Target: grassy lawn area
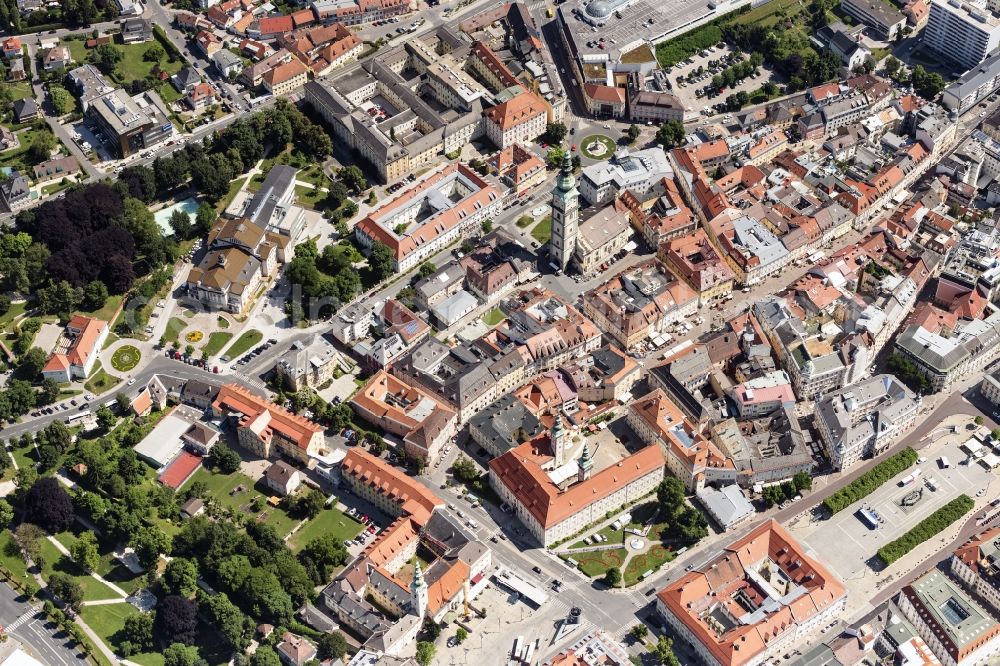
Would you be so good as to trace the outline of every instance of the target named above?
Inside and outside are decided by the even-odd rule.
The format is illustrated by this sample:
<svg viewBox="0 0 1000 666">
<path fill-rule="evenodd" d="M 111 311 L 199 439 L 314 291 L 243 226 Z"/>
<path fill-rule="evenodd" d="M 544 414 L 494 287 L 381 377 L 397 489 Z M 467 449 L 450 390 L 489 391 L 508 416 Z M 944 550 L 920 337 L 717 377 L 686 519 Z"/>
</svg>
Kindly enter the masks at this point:
<svg viewBox="0 0 1000 666">
<path fill-rule="evenodd" d="M 220 315 L 217 319 L 217 324 L 220 329 L 228 329 L 230 326 L 230 321 L 226 318 Z"/>
<path fill-rule="evenodd" d="M 34 585 L 34 581 L 28 573 L 26 564 L 20 554 L 20 550 L 14 541 L 12 532 L 9 530 L 4 530 L 0 536 L 0 562 L 20 583 Z"/>
<path fill-rule="evenodd" d="M 12 447 L 10 452 L 17 464 L 19 468 L 35 467 L 37 461 L 35 454 L 35 450 L 33 446 L 26 447 Z"/>
<path fill-rule="evenodd" d="M 53 182 L 43 186 L 41 191 L 42 191 L 43 196 L 51 196 L 74 185 L 76 181 L 70 178 L 65 178 Z"/>
<path fill-rule="evenodd" d="M 335 508 L 330 508 L 324 510 L 307 523 L 290 538 L 288 543 L 293 552 L 297 552 L 315 538 L 329 534 L 333 534 L 338 542 L 355 538 L 362 528 L 361 524 Z"/>
<path fill-rule="evenodd" d="M 800 4 L 798 0 L 773 0 L 744 14 L 742 14 L 733 20 L 733 24 L 745 24 L 747 25 L 760 23 L 763 25 L 769 25 L 777 21 L 776 13 L 795 7 L 796 11 L 793 13 L 798 13 Z"/>
<path fill-rule="evenodd" d="M 505 317 L 505 315 L 499 307 L 495 307 L 483 316 L 483 321 L 490 326 L 494 326 L 500 323 Z"/>
<path fill-rule="evenodd" d="M 168 80 L 158 87 L 157 92 L 166 105 L 169 105 L 181 99 L 181 95 Z"/>
<path fill-rule="evenodd" d="M 551 216 L 545 216 L 531 231 L 531 235 L 541 244 L 548 243 L 551 237 L 551 233 L 552 221 Z"/>
<path fill-rule="evenodd" d="M 608 136 L 601 134 L 594 134 L 583 138 L 579 144 L 580 151 L 585 157 L 598 160 L 607 160 L 613 155 L 617 147 L 614 141 Z"/>
<path fill-rule="evenodd" d="M 621 566 L 625 561 L 628 551 L 624 548 L 597 551 L 589 551 L 570 554 L 561 554 L 560 557 L 565 560 L 571 557 L 577 562 L 578 569 L 587 576 L 594 577 L 604 575 L 608 569 Z"/>
<path fill-rule="evenodd" d="M 30 173 L 31 169 L 37 162 L 30 159 L 29 154 L 35 136 L 44 133 L 52 134 L 50 129 L 43 124 L 39 129 L 34 126 L 30 129 L 17 133 L 20 143 L 19 147 L 11 150 L 0 153 L 0 167 L 11 167 L 25 173 Z M 52 135 L 55 140 L 55 145 L 58 145 L 58 140 Z"/>
<path fill-rule="evenodd" d="M 324 197 L 325 193 L 320 190 L 296 184 L 295 187 L 295 199 L 299 205 L 309 208 L 314 208 L 316 202 Z"/>
<path fill-rule="evenodd" d="M 269 506 L 265 502 L 267 496 L 255 489 L 253 481 L 245 475 L 238 473 L 229 475 L 214 473 L 202 467 L 195 473 L 192 482 L 203 481 L 207 486 L 210 493 L 222 504 L 248 515 L 255 515 L 258 521 L 263 521 L 273 526 L 280 535 L 285 536 L 298 521 L 292 518 L 283 510 Z M 261 510 L 255 513 L 250 506 L 255 498 L 260 498 Z M 244 489 L 237 493 L 233 494 L 234 490 L 242 485 Z"/>
<path fill-rule="evenodd" d="M 323 172 L 322 168 L 318 164 L 313 164 L 299 171 L 296 177 L 298 180 L 312 184 L 317 187 L 326 188 L 332 183 Z"/>
<path fill-rule="evenodd" d="M 4 330 L 8 330 L 11 324 L 16 317 L 23 315 L 26 309 L 27 302 L 20 302 L 16 303 L 13 303 L 6 313 L 0 316 L 0 329 Z"/>
<path fill-rule="evenodd" d="M 232 359 L 239 357 L 252 348 L 260 343 L 263 338 L 263 334 L 259 331 L 252 329 L 246 331 L 227 349 L 226 354 Z"/>
<path fill-rule="evenodd" d="M 169 320 L 164 333 L 164 339 L 169 343 L 179 339 L 180 333 L 188 326 L 187 322 L 175 317 L 171 317 Z"/>
<path fill-rule="evenodd" d="M 83 313 L 86 316 L 99 319 L 106 321 L 110 321 L 112 317 L 121 305 L 123 295 L 112 295 L 107 299 L 103 307 L 97 310 Z"/>
<path fill-rule="evenodd" d="M 33 93 L 31 85 L 29 81 L 20 81 L 16 82 L 5 82 L 4 84 L 10 92 L 11 101 L 15 101 L 31 97 Z"/>
<path fill-rule="evenodd" d="M 157 64 L 160 70 L 172 75 L 180 70 L 184 64 L 181 60 L 170 62 L 166 54 L 157 61 L 151 62 L 144 58 L 145 53 L 156 41 L 136 44 L 113 44 L 123 53 L 123 57 L 113 72 L 112 77 L 124 83 L 147 78 Z M 89 51 L 85 48 L 82 40 L 63 40 L 61 44 L 68 47 L 78 63 L 82 64 L 88 62 Z"/>
<path fill-rule="evenodd" d="M 113 639 L 124 627 L 127 618 L 140 612 L 130 604 L 125 603 L 114 604 L 83 607 L 80 614 L 83 620 L 110 646 L 117 650 L 119 642 Z M 146 666 L 163 666 L 164 660 L 159 652 L 150 652 L 131 655 L 128 660 Z"/>
<path fill-rule="evenodd" d="M 533 216 L 527 215 L 523 215 L 517 220 L 516 225 L 520 228 L 526 228 L 532 224 L 534 220 Z"/>
<path fill-rule="evenodd" d="M 113 590 L 84 572 L 72 559 L 62 554 L 51 541 L 43 538 L 40 542 L 40 550 L 43 561 L 42 575 L 46 580 L 55 572 L 64 573 L 80 584 L 83 590 L 84 600 L 92 600 L 111 599 L 119 597 Z"/>
<path fill-rule="evenodd" d="M 623 581 L 625 586 L 631 586 L 639 582 L 641 576 L 648 571 L 657 569 L 664 564 L 673 560 L 676 556 L 675 552 L 666 548 L 660 544 L 656 544 L 646 553 L 634 556 L 629 562 L 623 573 Z"/>
<path fill-rule="evenodd" d="M 226 195 L 220 200 L 216 206 L 216 211 L 220 213 L 226 209 L 230 204 L 249 178 L 248 175 L 231 181 L 229 189 Z"/>
<path fill-rule="evenodd" d="M 85 384 L 85 389 L 95 394 L 100 394 L 112 388 L 122 381 L 120 378 L 114 377 L 105 371 L 101 366 L 101 362 L 97 361 L 95 368 L 90 378 Z"/>
<path fill-rule="evenodd" d="M 221 331 L 210 333 L 208 341 L 203 347 L 203 351 L 211 356 L 217 355 L 228 342 L 232 337 L 232 333 Z"/>
</svg>

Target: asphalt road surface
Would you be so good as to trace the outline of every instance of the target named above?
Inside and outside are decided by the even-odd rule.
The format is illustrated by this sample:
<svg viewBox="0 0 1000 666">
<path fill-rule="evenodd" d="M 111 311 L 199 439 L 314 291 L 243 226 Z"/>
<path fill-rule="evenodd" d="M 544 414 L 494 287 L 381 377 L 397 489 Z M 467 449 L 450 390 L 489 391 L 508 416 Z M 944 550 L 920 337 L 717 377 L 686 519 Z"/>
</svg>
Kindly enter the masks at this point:
<svg viewBox="0 0 1000 666">
<path fill-rule="evenodd" d="M 3 626 L 5 634 L 13 636 L 21 642 L 24 650 L 43 663 L 49 666 L 85 666 L 87 662 L 83 655 L 74 648 L 74 643 L 65 632 L 57 628 L 45 619 L 40 610 L 36 610 L 14 591 L 6 585 L 0 583 L 0 622 Z"/>
</svg>

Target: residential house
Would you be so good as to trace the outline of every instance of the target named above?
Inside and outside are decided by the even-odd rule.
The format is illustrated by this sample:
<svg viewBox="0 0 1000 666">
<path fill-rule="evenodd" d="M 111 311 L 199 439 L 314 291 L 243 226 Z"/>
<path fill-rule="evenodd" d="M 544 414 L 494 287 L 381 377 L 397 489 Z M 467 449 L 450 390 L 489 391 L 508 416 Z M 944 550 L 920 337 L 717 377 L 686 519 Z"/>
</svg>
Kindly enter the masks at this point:
<svg viewBox="0 0 1000 666">
<path fill-rule="evenodd" d="M 109 332 L 109 322 L 77 315 L 70 320 L 66 328 L 66 336 L 71 340 L 65 350 L 51 355 L 42 370 L 43 377 L 60 382 L 69 382 L 75 379 L 86 379 L 92 370 Z"/>
<path fill-rule="evenodd" d="M 281 459 L 272 463 L 267 469 L 264 474 L 264 483 L 266 487 L 281 496 L 288 496 L 294 493 L 302 483 L 302 477 L 297 469 Z"/>
</svg>

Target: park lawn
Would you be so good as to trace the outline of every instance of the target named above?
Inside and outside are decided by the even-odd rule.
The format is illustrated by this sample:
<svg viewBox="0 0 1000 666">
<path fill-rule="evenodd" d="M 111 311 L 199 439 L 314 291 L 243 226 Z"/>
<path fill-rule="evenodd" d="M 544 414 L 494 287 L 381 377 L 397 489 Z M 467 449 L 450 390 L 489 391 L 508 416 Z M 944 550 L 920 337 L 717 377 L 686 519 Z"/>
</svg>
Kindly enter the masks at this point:
<svg viewBox="0 0 1000 666">
<path fill-rule="evenodd" d="M 121 304 L 123 297 L 122 295 L 113 295 L 108 298 L 103 306 L 97 310 L 81 313 L 88 317 L 95 318 L 105 321 L 111 321 Z"/>
<path fill-rule="evenodd" d="M 354 539 L 362 529 L 362 525 L 336 508 L 329 508 L 323 510 L 314 518 L 309 521 L 290 538 L 288 543 L 292 551 L 296 553 L 315 538 L 329 534 L 333 534 L 338 542 Z"/>
<path fill-rule="evenodd" d="M 211 472 L 202 466 L 193 477 L 192 482 L 203 481 L 207 486 L 210 493 L 222 504 L 249 515 L 254 515 L 247 506 L 254 498 L 259 497 L 266 502 L 267 496 L 255 489 L 253 480 L 239 472 L 229 475 Z M 286 535 L 294 526 L 298 522 L 292 518 L 283 510 L 263 503 L 261 511 L 256 517 L 259 522 L 263 516 L 263 522 L 270 524 L 282 536 Z M 235 496 L 230 493 L 241 484 L 245 487 L 244 491 Z"/>
<path fill-rule="evenodd" d="M 217 319 L 217 324 L 220 329 L 227 329 L 230 327 L 230 323 L 228 319 L 220 315 Z"/>
<path fill-rule="evenodd" d="M 65 39 L 60 42 L 60 45 L 69 48 L 71 54 L 76 64 L 84 64 L 88 62 L 88 56 L 89 52 L 85 45 L 84 40 L 78 39 Z"/>
<path fill-rule="evenodd" d="M 526 228 L 532 224 L 534 220 L 533 216 L 527 215 L 523 215 L 517 220 L 516 225 L 520 228 Z"/>
<path fill-rule="evenodd" d="M 130 604 L 124 602 L 120 604 L 114 604 L 91 606 L 85 606 L 81 609 L 80 616 L 113 650 L 117 651 L 119 647 L 113 637 L 123 630 L 127 618 L 141 612 Z M 165 663 L 162 655 L 157 652 L 135 654 L 129 657 L 129 661 L 146 666 L 161 666 Z"/>
<path fill-rule="evenodd" d="M 37 459 L 35 454 L 35 450 L 33 446 L 22 447 L 18 446 L 16 447 L 12 446 L 10 452 L 16 462 L 19 469 L 21 468 L 34 467 L 37 463 Z"/>
<path fill-rule="evenodd" d="M 794 14 L 798 14 L 801 10 L 801 6 L 799 0 L 774 0 L 745 13 L 741 14 L 732 21 L 735 24 L 742 24 L 749 25 L 754 24 L 769 25 L 777 21 L 776 17 L 777 13 L 791 8 L 795 8 Z M 774 18 L 773 22 L 767 19 Z"/>
<path fill-rule="evenodd" d="M 531 231 L 531 236 L 541 244 L 548 243 L 551 237 L 552 220 L 551 216 L 545 216 Z"/>
<path fill-rule="evenodd" d="M 21 302 L 13 303 L 10 307 L 7 312 L 0 316 L 0 329 L 5 330 L 9 330 L 11 324 L 15 318 L 23 314 L 26 310 L 27 302 L 23 301 Z"/>
<path fill-rule="evenodd" d="M 324 197 L 325 193 L 321 190 L 297 184 L 294 186 L 295 192 L 295 198 L 298 204 L 304 207 L 313 208 L 318 200 Z"/>
<path fill-rule="evenodd" d="M 248 175 L 231 181 L 229 189 L 226 195 L 220 200 L 216 206 L 216 212 L 220 213 L 226 209 L 230 204 L 249 178 Z"/>
<path fill-rule="evenodd" d="M 169 320 L 164 333 L 164 339 L 169 343 L 178 340 L 182 331 L 187 327 L 188 323 L 176 317 L 171 317 Z"/>
<path fill-rule="evenodd" d="M 221 350 L 229 341 L 232 338 L 233 334 L 228 332 L 221 331 L 217 332 L 214 332 L 209 335 L 208 341 L 201 349 L 210 356 L 218 354 Z"/>
<path fill-rule="evenodd" d="M 27 571 L 27 566 L 20 553 L 20 549 L 14 541 L 12 532 L 9 530 L 4 530 L 0 536 L 0 562 L 10 573 L 13 577 L 23 585 L 29 584 L 34 585 L 34 581 Z"/>
<path fill-rule="evenodd" d="M 95 369 L 90 378 L 85 385 L 85 389 L 95 394 L 100 394 L 112 388 L 123 380 L 111 375 L 101 367 L 101 361 L 96 362 Z"/>
<path fill-rule="evenodd" d="M 168 80 L 157 88 L 157 92 L 165 104 L 169 105 L 181 99 L 181 95 L 172 84 Z"/>
<path fill-rule="evenodd" d="M 58 572 L 66 574 L 81 585 L 84 600 L 88 601 L 119 598 L 118 594 L 104 584 L 87 574 L 68 556 L 63 555 L 49 539 L 43 538 L 40 542 L 40 551 L 43 561 L 42 577 L 47 580 L 53 573 Z"/>
<path fill-rule="evenodd" d="M 31 167 L 38 163 L 29 158 L 29 152 L 35 136 L 44 133 L 52 134 L 48 126 L 44 126 L 39 129 L 34 127 L 25 131 L 18 133 L 18 138 L 20 142 L 20 147 L 0 153 L 0 167 L 10 167 L 24 173 L 31 173 Z M 59 145 L 58 139 L 53 136 L 55 141 L 55 145 Z"/>
<path fill-rule="evenodd" d="M 326 188 L 332 183 L 318 164 L 313 164 L 301 170 L 296 176 L 296 179 L 303 182 L 307 182 L 319 188 Z"/>
<path fill-rule="evenodd" d="M 33 95 L 32 87 L 29 81 L 19 81 L 17 82 L 5 82 L 4 84 L 10 92 L 11 97 L 11 101 L 16 101 L 30 97 Z"/>
<path fill-rule="evenodd" d="M 226 355 L 233 359 L 242 355 L 255 346 L 260 343 L 263 338 L 263 334 L 255 329 L 251 329 L 244 332 L 226 351 Z"/>
<path fill-rule="evenodd" d="M 641 576 L 649 570 L 654 570 L 666 563 L 671 561 L 676 557 L 676 553 L 660 544 L 655 544 L 645 553 L 633 556 L 623 573 L 623 582 L 625 586 L 632 586 L 639 582 Z"/>
<path fill-rule="evenodd" d="M 610 568 L 622 566 L 627 556 L 627 550 L 622 548 L 597 551 L 590 551 L 568 554 L 561 554 L 560 557 L 565 560 L 571 557 L 577 562 L 578 569 L 587 576 L 592 577 L 603 576 Z"/>
<path fill-rule="evenodd" d="M 69 188 L 78 182 L 72 178 L 66 177 L 43 186 L 41 190 L 43 196 L 51 196 Z"/>
<path fill-rule="evenodd" d="M 495 326 L 505 319 L 505 315 L 499 307 L 495 307 L 483 316 L 483 321 L 489 326 Z"/>
</svg>

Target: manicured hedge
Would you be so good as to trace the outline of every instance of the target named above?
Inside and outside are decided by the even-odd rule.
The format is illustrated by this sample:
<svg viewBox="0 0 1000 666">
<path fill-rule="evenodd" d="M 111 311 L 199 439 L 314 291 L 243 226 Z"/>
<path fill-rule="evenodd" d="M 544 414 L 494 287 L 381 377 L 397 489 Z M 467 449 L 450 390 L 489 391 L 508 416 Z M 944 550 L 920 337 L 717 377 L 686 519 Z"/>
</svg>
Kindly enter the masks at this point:
<svg viewBox="0 0 1000 666">
<path fill-rule="evenodd" d="M 974 501 L 966 495 L 962 494 L 937 510 L 900 537 L 884 546 L 877 551 L 878 557 L 888 566 L 924 542 L 932 538 L 974 508 Z"/>
<path fill-rule="evenodd" d="M 859 500 L 869 495 L 890 479 L 914 464 L 918 458 L 917 454 L 912 448 L 908 447 L 880 463 L 848 485 L 842 488 L 823 501 L 823 505 L 831 514 L 835 514 Z"/>
</svg>

